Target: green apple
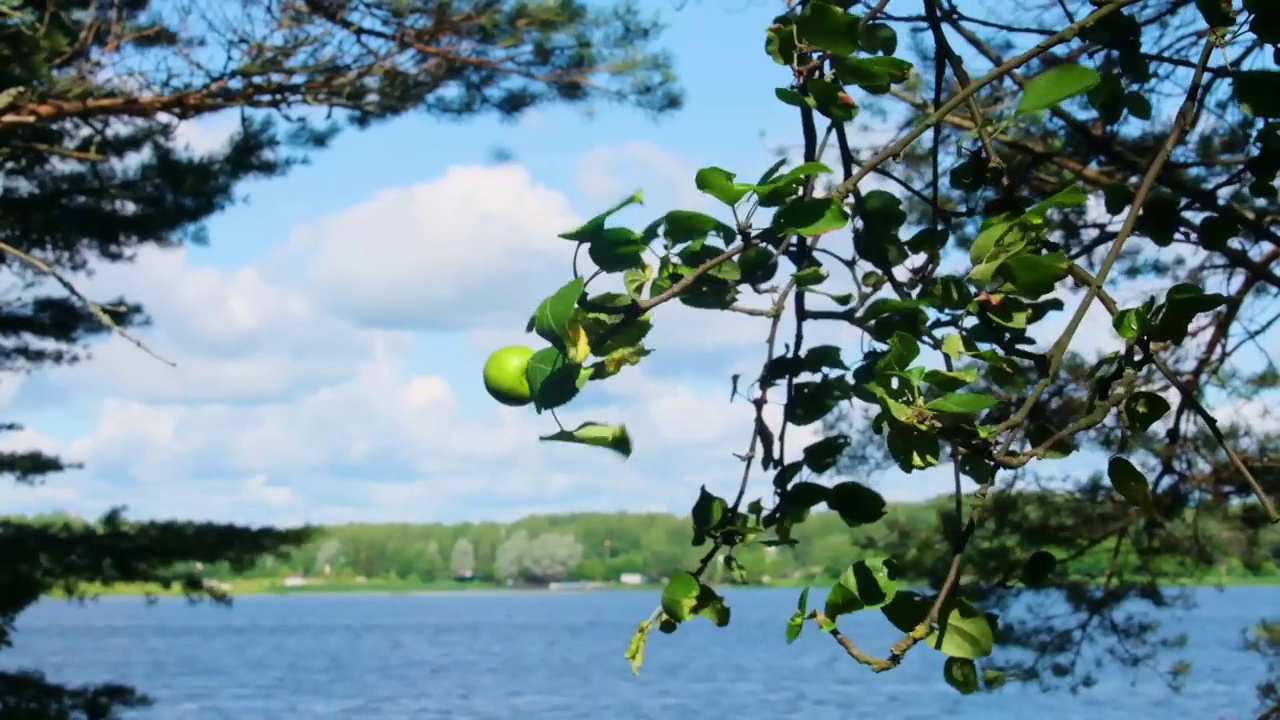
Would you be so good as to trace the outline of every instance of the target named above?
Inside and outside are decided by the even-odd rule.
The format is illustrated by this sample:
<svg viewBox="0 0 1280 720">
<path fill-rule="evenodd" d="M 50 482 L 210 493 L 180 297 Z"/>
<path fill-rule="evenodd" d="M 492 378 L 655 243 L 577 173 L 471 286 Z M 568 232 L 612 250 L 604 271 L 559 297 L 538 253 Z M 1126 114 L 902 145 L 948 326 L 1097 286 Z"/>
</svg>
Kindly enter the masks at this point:
<svg viewBox="0 0 1280 720">
<path fill-rule="evenodd" d="M 531 390 L 527 381 L 526 370 L 528 363 L 534 352 L 531 348 L 523 346 L 507 346 L 497 350 L 488 357 L 483 370 L 484 384 L 487 391 L 494 399 L 503 404 L 511 406 L 524 406 L 532 401 Z"/>
</svg>

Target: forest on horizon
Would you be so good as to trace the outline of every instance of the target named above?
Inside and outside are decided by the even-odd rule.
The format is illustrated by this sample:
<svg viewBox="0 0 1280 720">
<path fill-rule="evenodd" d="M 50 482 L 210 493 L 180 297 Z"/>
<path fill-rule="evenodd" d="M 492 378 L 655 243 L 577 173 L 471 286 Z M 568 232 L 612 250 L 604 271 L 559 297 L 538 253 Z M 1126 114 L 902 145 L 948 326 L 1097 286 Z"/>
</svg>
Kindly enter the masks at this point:
<svg viewBox="0 0 1280 720">
<path fill-rule="evenodd" d="M 416 523 L 396 522 L 318 526 L 315 537 L 279 558 L 265 556 L 249 570 L 238 574 L 219 564 L 202 568 L 203 577 L 224 581 L 239 579 L 273 580 L 296 577 L 339 583 L 360 579 L 410 585 L 448 582 L 457 579 L 502 583 L 507 580 L 535 584 L 557 581 L 615 581 L 624 573 L 638 573 L 650 579 L 665 578 L 695 563 L 706 549 L 692 545 L 691 517 L 669 513 L 624 511 L 533 515 L 511 522 Z M 737 555 L 742 565 L 731 570 L 716 562 L 708 570 L 716 582 L 790 582 L 836 578 L 855 561 L 875 554 L 902 558 L 904 575 L 920 580 L 934 561 L 925 548 L 908 545 L 930 527 L 946 522 L 951 500 L 941 496 L 930 501 L 889 503 L 883 523 L 850 529 L 835 512 L 815 510 L 809 520 L 796 530 L 794 546 L 743 548 Z M 1280 538 L 1235 532 L 1223 524 L 1205 535 L 1212 537 L 1205 550 L 1212 554 L 1182 568 L 1160 567 L 1159 581 L 1280 583 Z M 1098 547 L 1068 561 L 1070 575 L 1083 579 L 1101 576 L 1112 561 L 1110 548 Z M 25 518 L 28 522 L 78 524 L 86 521 L 61 512 Z M 1129 572 L 1139 572 L 1140 562 L 1124 554 L 1120 559 Z M 1053 500 L 1053 492 L 1028 494 Z"/>
</svg>

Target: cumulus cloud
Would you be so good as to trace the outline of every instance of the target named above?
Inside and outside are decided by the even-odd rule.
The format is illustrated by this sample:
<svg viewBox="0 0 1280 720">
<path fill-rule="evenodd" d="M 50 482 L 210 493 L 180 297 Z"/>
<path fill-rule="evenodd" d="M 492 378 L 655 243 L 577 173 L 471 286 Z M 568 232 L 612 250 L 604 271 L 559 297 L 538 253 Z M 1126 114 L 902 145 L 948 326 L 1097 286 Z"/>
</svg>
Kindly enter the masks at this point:
<svg viewBox="0 0 1280 720">
<path fill-rule="evenodd" d="M 630 462 L 598 449 L 539 442 L 538 436 L 555 431 L 554 421 L 527 408 L 506 409 L 469 419 L 445 378 L 404 373 L 398 359 L 386 354 L 366 364 L 352 381 L 318 390 L 294 401 L 267 406 L 159 405 L 115 400 L 102 404 L 92 434 L 58 446 L 45 442 L 45 447 L 86 463 L 91 470 L 66 477 L 61 496 L 22 496 L 20 491 L 0 494 L 19 507 L 39 507 L 72 499 L 87 514 L 124 502 L 136 510 L 211 517 L 320 521 L 332 518 L 326 508 L 348 507 L 354 516 L 462 519 L 495 508 L 510 515 L 550 503 L 611 510 L 657 503 L 669 509 L 683 509 L 701 483 L 729 493 L 740 466 L 732 454 L 744 450 L 752 409 L 742 401 L 730 404 L 726 395 L 694 392 L 675 382 L 646 377 L 639 369 L 604 391 L 606 402 L 593 408 L 567 408 L 561 415 L 566 427 L 589 420 L 627 423 L 636 448 Z M 796 449 L 817 438 L 813 428 L 799 428 L 792 434 Z"/>
<path fill-rule="evenodd" d="M 643 190 L 647 205 L 657 215 L 673 208 L 706 211 L 710 206 L 707 196 L 697 189 L 694 180 L 696 167 L 654 143 L 638 141 L 596 148 L 583 155 L 578 164 L 578 182 L 585 201 L 603 208 L 637 190 Z"/>
<path fill-rule="evenodd" d="M 702 483 L 722 494 L 734 493 L 751 427 L 751 405 L 729 397 L 730 374 L 753 378 L 765 356 L 766 319 L 665 305 L 650 340 L 658 350 L 645 363 L 583 393 L 580 401 L 558 413 L 566 427 L 589 420 L 627 424 L 636 450 L 626 462 L 606 451 L 537 440 L 556 429 L 555 420 L 526 408 L 504 408 L 486 400 L 478 380 L 478 364 L 494 345 L 529 341 L 523 323 L 538 301 L 567 278 L 573 244 L 555 237 L 584 217 L 564 193 L 536 182 L 522 166 L 509 165 L 457 166 L 414 186 L 386 189 L 296 229 L 279 250 L 258 263 L 231 269 L 207 266 L 182 251 L 143 251 L 133 264 L 102 268 L 82 285 L 93 298 L 125 293 L 146 305 L 156 324 L 140 334 L 150 346 L 179 365 L 170 369 L 119 340 L 97 344 L 92 362 L 0 383 L 0 405 L 13 412 L 21 398 L 44 398 L 63 418 L 0 440 L 14 447 L 42 447 L 87 465 L 38 489 L 0 488 L 0 502 L 19 512 L 67 507 L 91 515 L 125 502 L 138 514 L 279 522 L 512 517 L 538 509 L 686 509 Z M 616 199 L 601 177 L 633 177 L 675 192 L 674 177 L 693 178 L 691 169 L 652 146 L 630 145 L 587 155 L 580 167 L 587 184 Z M 855 348 L 861 336 L 843 323 L 821 323 L 806 333 L 806 346 L 829 342 Z M 788 443 L 792 454 L 818 437 L 816 427 L 792 429 Z M 780 344 L 793 341 L 789 318 L 781 326 Z M 781 408 L 770 406 L 767 417 L 776 424 Z"/>
<path fill-rule="evenodd" d="M 353 364 L 381 343 L 407 346 L 407 335 L 365 329 L 323 311 L 299 289 L 272 284 L 254 267 L 230 270 L 192 265 L 188 254 L 181 250 L 144 250 L 132 264 L 104 267 L 79 285 L 90 297 L 110 297 L 122 293 L 143 304 L 154 323 L 136 333 L 155 353 L 177 365 L 171 368 L 144 354 L 131 344 L 115 341 L 96 344 L 92 361 L 71 367 L 54 369 L 28 378 L 12 392 L 47 396 L 51 402 L 64 402 L 68 393 L 97 395 L 143 402 L 246 403 L 279 401 L 309 389 L 345 378 Z"/>
<path fill-rule="evenodd" d="M 535 182 L 523 166 L 505 165 L 452 167 L 436 180 L 406 187 L 383 190 L 367 200 L 298 229 L 271 266 L 275 275 L 286 277 L 301 268 L 301 280 L 313 302 L 325 311 L 368 327 L 457 330 L 483 325 L 521 321 L 557 278 L 567 276 L 574 245 L 556 237 L 580 222 L 564 194 Z"/>
</svg>

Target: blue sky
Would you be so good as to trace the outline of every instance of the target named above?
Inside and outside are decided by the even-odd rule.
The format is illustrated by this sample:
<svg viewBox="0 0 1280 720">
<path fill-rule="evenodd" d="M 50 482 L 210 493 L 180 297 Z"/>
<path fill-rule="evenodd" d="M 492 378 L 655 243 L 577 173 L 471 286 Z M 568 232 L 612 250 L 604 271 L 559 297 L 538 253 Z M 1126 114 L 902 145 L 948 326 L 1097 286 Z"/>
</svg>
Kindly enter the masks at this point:
<svg viewBox="0 0 1280 720">
<path fill-rule="evenodd" d="M 619 219 L 641 223 L 674 207 L 715 211 L 692 186 L 695 169 L 713 164 L 754 177 L 772 162 L 772 146 L 794 142 L 794 113 L 772 97 L 788 76 L 762 52 L 763 31 L 776 4 L 755 0 L 700 0 L 677 10 L 657 2 L 670 24 L 664 43 L 674 52 L 688 102 L 678 114 L 656 121 L 624 108 L 603 108 L 592 118 L 565 106 L 538 109 L 514 125 L 486 117 L 452 124 L 417 115 L 342 136 L 287 177 L 242 187 L 248 200 L 209 222 L 210 246 L 143 254 L 135 265 L 103 269 L 82 286 L 97 298 L 124 292 L 145 303 L 157 322 L 144 339 L 179 367 L 167 368 L 120 341 L 101 343 L 89 364 L 23 378 L 0 378 L 0 405 L 29 430 L 5 439 L 6 447 L 42 447 L 85 462 L 87 469 L 55 478 L 42 488 L 0 488 L 7 513 L 67 509 L 91 515 L 123 502 L 139 517 L 183 517 L 259 522 L 510 519 L 533 511 L 687 509 L 702 483 L 723 494 L 732 493 L 750 426 L 747 406 L 728 403 L 730 374 L 758 369 L 765 335 L 760 319 L 663 307 L 651 338 L 656 355 L 600 387 L 590 386 L 564 416 L 565 424 L 587 419 L 629 424 L 636 452 L 625 462 L 601 450 L 539 443 L 536 436 L 553 431 L 551 419 L 493 404 L 480 385 L 480 367 L 493 347 L 526 340 L 523 322 L 538 301 L 568 279 L 570 244 L 554 236 L 639 188 L 647 202 Z M 902 499 L 927 497 L 947 489 L 948 471 L 880 478 L 884 495 Z M 182 128 L 183 138 L 196 148 L 219 144 L 234 122 L 216 117 Z M 852 331 L 831 327 L 808 340 L 856 344 Z M 506 164 L 491 160 L 495 148 L 512 153 Z M 802 428 L 792 442 L 814 437 Z M 1105 329 L 1089 342 L 1106 343 Z"/>
</svg>

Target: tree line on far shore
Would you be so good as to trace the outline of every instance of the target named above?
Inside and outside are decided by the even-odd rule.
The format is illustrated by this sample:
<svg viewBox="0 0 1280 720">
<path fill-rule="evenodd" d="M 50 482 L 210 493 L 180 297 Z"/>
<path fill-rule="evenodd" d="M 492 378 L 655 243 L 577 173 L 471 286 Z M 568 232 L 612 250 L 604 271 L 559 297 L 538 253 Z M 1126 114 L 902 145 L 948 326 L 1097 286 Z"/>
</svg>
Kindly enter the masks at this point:
<svg viewBox="0 0 1280 720">
<path fill-rule="evenodd" d="M 690 517 L 661 513 L 574 513 L 531 516 L 509 524 L 493 522 L 411 524 L 407 523 L 349 524 L 322 527 L 314 538 L 280 559 L 265 556 L 250 569 L 237 573 L 220 564 L 203 568 L 202 575 L 216 580 L 306 578 L 313 581 L 376 580 L 427 584 L 453 581 L 534 584 L 568 580 L 614 581 L 631 572 L 652 579 L 666 577 L 694 564 L 705 549 L 691 545 Z M 928 527 L 948 522 L 950 498 L 927 502 L 889 504 L 886 521 L 872 528 L 848 528 L 834 512 L 816 512 L 797 532 L 798 544 L 790 547 L 753 547 L 739 553 L 743 571 L 734 578 L 718 563 L 711 570 L 718 581 L 779 582 L 836 577 L 854 561 L 874 554 L 895 557 L 906 576 L 926 580 L 935 561 L 927 547 L 911 546 L 906 542 Z M 1258 541 L 1257 537 L 1237 534 L 1224 527 L 1208 534 L 1212 539 L 1196 562 L 1162 568 L 1162 579 L 1170 581 L 1280 581 L 1280 540 Z M 1070 573 L 1083 579 L 1100 575 L 1113 561 L 1110 549 L 1100 547 L 1069 560 Z M 52 514 L 28 518 L 37 523 L 81 523 L 68 515 Z M 1026 494 L 1023 503 L 1055 502 L 1052 493 Z M 1141 560 L 1123 555 L 1118 561 L 1138 565 Z"/>
</svg>

